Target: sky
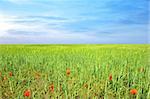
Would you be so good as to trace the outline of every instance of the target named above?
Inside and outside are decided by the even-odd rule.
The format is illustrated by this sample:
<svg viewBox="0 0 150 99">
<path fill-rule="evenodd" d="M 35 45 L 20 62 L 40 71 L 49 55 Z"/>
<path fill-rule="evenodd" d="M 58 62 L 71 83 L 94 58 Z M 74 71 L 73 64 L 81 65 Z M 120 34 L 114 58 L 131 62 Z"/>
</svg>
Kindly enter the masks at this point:
<svg viewBox="0 0 150 99">
<path fill-rule="evenodd" d="M 0 0 L 0 43 L 7 44 L 7 43 L 11 44 L 15 43 L 22 44 L 146 44 L 150 43 L 149 26 L 150 28 L 149 21 L 150 23 L 149 16 L 149 11 L 150 13 L 149 4 L 150 0 Z"/>
</svg>

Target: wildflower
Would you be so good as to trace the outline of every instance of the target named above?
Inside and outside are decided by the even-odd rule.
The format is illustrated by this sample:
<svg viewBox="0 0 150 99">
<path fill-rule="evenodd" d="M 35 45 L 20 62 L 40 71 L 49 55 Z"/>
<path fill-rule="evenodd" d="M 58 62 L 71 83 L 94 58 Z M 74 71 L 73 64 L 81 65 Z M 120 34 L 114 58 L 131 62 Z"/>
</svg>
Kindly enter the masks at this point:
<svg viewBox="0 0 150 99">
<path fill-rule="evenodd" d="M 9 76 L 13 76 L 13 73 L 11 72 L 9 72 Z"/>
<path fill-rule="evenodd" d="M 131 89 L 130 92 L 130 94 L 134 95 L 137 94 L 138 91 L 135 89 Z"/>
<path fill-rule="evenodd" d="M 109 75 L 109 80 L 112 81 L 112 74 Z"/>
<path fill-rule="evenodd" d="M 54 84 L 51 84 L 49 87 L 50 92 L 54 92 Z"/>
<path fill-rule="evenodd" d="M 31 95 L 31 91 L 30 90 L 26 90 L 24 93 L 24 97 L 30 97 Z"/>
<path fill-rule="evenodd" d="M 67 76 L 69 76 L 71 72 L 69 68 L 67 68 L 66 73 Z"/>
</svg>

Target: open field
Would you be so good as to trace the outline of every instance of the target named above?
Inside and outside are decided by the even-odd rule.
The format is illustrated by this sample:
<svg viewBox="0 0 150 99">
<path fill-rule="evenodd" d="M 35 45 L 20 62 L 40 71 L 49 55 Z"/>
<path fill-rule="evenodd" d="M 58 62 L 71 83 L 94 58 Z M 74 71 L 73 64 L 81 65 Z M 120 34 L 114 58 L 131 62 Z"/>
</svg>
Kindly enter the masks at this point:
<svg viewBox="0 0 150 99">
<path fill-rule="evenodd" d="M 35 99 L 49 99 L 53 98 L 60 99 L 135 99 L 150 99 L 150 73 L 147 71 L 150 71 L 150 64 L 149 55 L 150 45 L 0 45 L 0 99 L 23 99 L 29 96 L 30 98 Z"/>
</svg>

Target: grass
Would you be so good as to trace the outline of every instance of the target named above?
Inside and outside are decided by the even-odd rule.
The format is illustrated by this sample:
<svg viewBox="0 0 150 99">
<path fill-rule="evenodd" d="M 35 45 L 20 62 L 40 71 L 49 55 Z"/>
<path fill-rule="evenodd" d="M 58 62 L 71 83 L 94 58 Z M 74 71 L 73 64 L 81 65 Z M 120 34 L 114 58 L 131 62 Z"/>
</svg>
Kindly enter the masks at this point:
<svg viewBox="0 0 150 99">
<path fill-rule="evenodd" d="M 75 99 L 129 99 L 150 99 L 150 73 L 147 71 L 150 71 L 149 51 L 150 47 L 149 45 L 0 45 L 0 98 L 5 99 L 24 99 L 24 93 L 26 90 L 30 90 L 30 98 L 35 99 L 51 99 L 49 98 L 68 99 L 72 98 Z M 137 93 L 134 95 L 129 92 L 133 89 L 137 89 Z M 66 75 L 67 69 L 71 73 Z M 113 76 L 111 81 L 110 76 Z M 9 74 L 12 73 L 12 75 Z"/>
</svg>

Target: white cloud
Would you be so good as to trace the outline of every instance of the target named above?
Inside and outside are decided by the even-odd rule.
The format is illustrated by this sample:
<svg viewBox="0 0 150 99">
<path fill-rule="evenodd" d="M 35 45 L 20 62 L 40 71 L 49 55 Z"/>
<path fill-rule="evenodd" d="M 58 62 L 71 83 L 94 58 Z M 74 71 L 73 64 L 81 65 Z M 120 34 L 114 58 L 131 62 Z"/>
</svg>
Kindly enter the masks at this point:
<svg viewBox="0 0 150 99">
<path fill-rule="evenodd" d="M 39 25 L 37 28 L 37 25 L 28 24 L 27 26 L 27 24 L 25 25 L 17 23 L 11 22 L 13 21 L 17 20 L 15 19 L 19 17 L 17 16 L 12 16 L 8 15 L 0 14 L 0 36 L 4 36 L 8 35 L 7 31 L 10 30 L 33 30 L 39 28 Z"/>
<path fill-rule="evenodd" d="M 38 40 L 38 42 L 44 42 L 45 39 L 45 43 L 49 40 L 58 41 L 58 39 L 60 44 L 61 40 L 66 41 L 70 41 L 74 40 L 79 41 L 77 40 L 83 41 L 92 40 L 97 38 L 96 36 L 90 35 L 85 33 L 85 34 L 80 33 L 72 32 L 68 30 L 59 29 L 51 27 L 47 24 L 39 22 L 35 23 L 37 24 L 31 22 L 22 24 L 23 23 L 18 23 L 14 21 L 19 20 L 16 18 L 21 18 L 18 16 L 13 16 L 4 14 L 0 14 L 0 36 L 1 40 L 0 43 L 9 42 L 11 43 L 10 40 L 16 39 L 16 40 L 16 44 L 18 42 L 17 40 L 23 39 L 21 40 L 27 40 L 27 38 L 30 42 L 34 42 L 31 40 Z M 11 30 L 13 30 L 18 33 L 15 34 L 11 33 Z M 21 31 L 25 32 L 21 34 Z M 24 20 L 25 19 L 18 19 L 20 20 Z M 24 33 L 27 32 L 27 35 Z M 40 36 L 38 33 L 41 33 Z M 36 34 L 37 32 L 37 35 L 34 35 Z M 28 20 L 27 18 L 26 20 Z M 30 34 L 31 32 L 31 36 Z M 34 34 L 32 34 L 33 32 Z"/>
</svg>

